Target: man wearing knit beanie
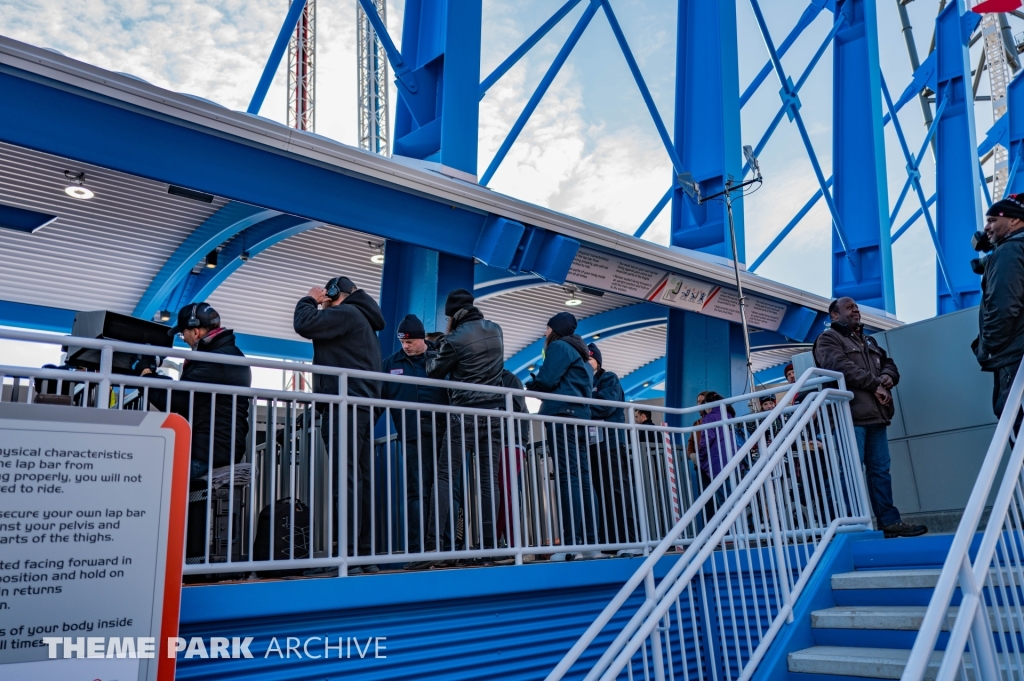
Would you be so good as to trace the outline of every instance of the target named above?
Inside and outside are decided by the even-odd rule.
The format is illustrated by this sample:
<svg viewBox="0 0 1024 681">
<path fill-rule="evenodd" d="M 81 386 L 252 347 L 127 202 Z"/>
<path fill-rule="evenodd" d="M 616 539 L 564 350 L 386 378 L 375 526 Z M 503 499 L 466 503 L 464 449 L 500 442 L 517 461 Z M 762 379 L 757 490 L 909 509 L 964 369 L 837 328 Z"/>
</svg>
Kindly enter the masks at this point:
<svg viewBox="0 0 1024 681">
<path fill-rule="evenodd" d="M 981 284 L 983 293 L 979 313 L 979 335 L 971 346 L 983 371 L 992 372 L 994 377 L 993 408 L 997 417 L 1002 415 L 1011 388 L 1024 355 L 1024 194 L 1015 194 L 995 203 L 987 212 L 985 232 L 994 249 L 987 258 Z M 1014 425 L 1014 434 L 1019 431 L 1023 415 L 1018 412 Z"/>
<path fill-rule="evenodd" d="M 441 388 L 384 380 L 382 384 L 382 398 L 391 401 L 418 403 L 424 405 L 421 409 L 405 409 L 394 407 L 390 410 L 391 421 L 402 445 L 401 451 L 405 459 L 405 480 L 408 536 L 407 543 L 411 553 L 425 550 L 420 531 L 422 517 L 425 525 L 433 484 L 435 464 L 435 452 L 440 451 L 447 423 L 447 414 L 431 410 L 431 405 L 447 405 L 447 391 Z M 414 314 L 407 314 L 398 325 L 397 334 L 402 348 L 382 362 L 383 372 L 392 376 L 427 377 L 426 362 L 437 354 L 433 345 L 425 340 L 425 329 L 421 320 Z"/>
</svg>

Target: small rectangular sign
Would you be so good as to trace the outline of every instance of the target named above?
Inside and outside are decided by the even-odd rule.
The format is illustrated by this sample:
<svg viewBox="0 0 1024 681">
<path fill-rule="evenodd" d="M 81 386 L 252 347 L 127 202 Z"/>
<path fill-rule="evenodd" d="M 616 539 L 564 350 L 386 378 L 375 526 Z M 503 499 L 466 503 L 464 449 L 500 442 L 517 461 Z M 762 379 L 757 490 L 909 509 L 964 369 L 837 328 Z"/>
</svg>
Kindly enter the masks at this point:
<svg viewBox="0 0 1024 681">
<path fill-rule="evenodd" d="M 0 676 L 7 681 L 48 679 L 122 681 L 173 681 L 175 659 L 166 655 L 166 637 L 176 637 L 180 597 L 190 440 L 188 424 L 178 415 L 42 405 L 0 404 Z"/>
</svg>

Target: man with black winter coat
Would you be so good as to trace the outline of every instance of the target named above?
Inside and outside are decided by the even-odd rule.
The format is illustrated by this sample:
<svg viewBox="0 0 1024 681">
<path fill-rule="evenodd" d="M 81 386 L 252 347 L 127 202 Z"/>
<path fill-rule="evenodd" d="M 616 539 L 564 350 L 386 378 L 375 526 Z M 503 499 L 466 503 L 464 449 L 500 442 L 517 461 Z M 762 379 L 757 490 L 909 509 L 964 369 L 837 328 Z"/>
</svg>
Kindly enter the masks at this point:
<svg viewBox="0 0 1024 681">
<path fill-rule="evenodd" d="M 549 451 L 554 457 L 558 474 L 562 527 L 562 545 L 567 547 L 574 544 L 593 544 L 597 542 L 597 520 L 600 514 L 592 488 L 586 427 L 545 420 L 545 432 Z M 592 397 L 594 372 L 589 362 L 589 349 L 580 336 L 576 335 L 577 319 L 569 312 L 560 312 L 548 320 L 545 336 L 544 360 L 539 370 L 525 385 L 526 389 L 560 396 Z M 541 415 L 585 419 L 591 419 L 590 404 L 544 398 L 539 411 Z M 550 560 L 566 560 L 578 557 L 589 558 L 605 557 L 599 551 L 582 553 L 555 553 Z"/>
<path fill-rule="evenodd" d="M 313 365 L 378 372 L 381 368 L 381 352 L 376 333 L 386 327 L 383 314 L 375 301 L 345 276 L 332 278 L 325 287 L 313 287 L 296 305 L 293 321 L 294 330 L 302 337 L 313 340 Z M 350 406 L 347 414 L 349 435 L 347 445 L 351 447 L 353 429 L 356 436 L 356 452 L 349 451 L 347 476 L 349 525 L 347 549 L 350 557 L 356 555 L 352 548 L 357 545 L 359 555 L 369 555 L 372 512 L 370 505 L 370 474 L 372 443 L 372 428 L 368 406 L 360 406 L 353 411 Z M 317 405 L 322 419 L 321 430 L 324 437 L 333 439 L 331 450 L 338 461 L 340 456 L 340 407 L 336 404 Z M 348 377 L 348 392 L 349 396 L 380 398 L 380 381 L 363 378 Z M 313 389 L 315 393 L 338 396 L 340 391 L 339 376 L 313 373 Z M 376 566 L 350 568 L 349 574 L 378 571 Z M 336 467 L 339 483 L 333 486 L 337 498 L 341 474 L 340 467 Z M 354 500 L 358 496 L 359 514 L 355 513 Z M 358 514 L 358 529 L 351 523 Z M 333 525 L 335 533 L 339 525 L 336 521 Z"/>
<path fill-rule="evenodd" d="M 994 373 L 993 410 L 998 418 L 1002 415 L 1012 384 L 1024 356 L 1024 194 L 1015 194 L 995 203 L 987 212 L 985 232 L 994 247 L 993 251 L 985 260 L 985 268 L 982 280 L 982 300 L 979 310 L 979 335 L 972 346 L 982 370 Z M 1022 413 L 1018 412 L 1014 426 L 1015 436 L 1020 429 Z"/>
<path fill-rule="evenodd" d="M 872 337 L 864 335 L 859 309 L 854 299 L 843 297 L 831 302 L 828 310 L 832 321 L 831 326 L 821 333 L 814 343 L 813 354 L 818 367 L 842 373 L 845 378 L 846 388 L 855 394 L 850 406 L 860 456 L 866 470 L 866 479 L 871 505 L 879 527 L 887 538 L 919 536 L 927 532 L 926 526 L 905 524 L 893 502 L 890 468 L 891 463 L 886 430 L 894 414 L 891 390 L 899 381 L 899 372 L 894 362 Z"/>
<path fill-rule="evenodd" d="M 633 542 L 637 540 L 635 521 L 632 504 L 632 486 L 634 477 L 630 468 L 626 431 L 620 426 L 626 423 L 624 408 L 606 404 L 591 404 L 592 419 L 620 427 L 598 426 L 590 428 L 590 448 L 592 460 L 596 462 L 602 512 L 599 519 L 601 542 L 606 543 Z M 625 402 L 624 392 L 617 374 L 603 369 L 603 356 L 598 346 L 592 342 L 588 347 L 590 365 L 594 371 L 593 397 L 598 400 L 614 402 Z"/>
<path fill-rule="evenodd" d="M 437 462 L 436 489 L 431 496 L 426 536 L 427 551 L 452 550 L 455 520 L 452 503 L 461 504 L 467 516 L 480 508 L 483 516 L 472 521 L 482 532 L 482 549 L 497 548 L 492 499 L 498 492 L 497 474 L 503 452 L 503 418 L 453 413 L 449 418 L 448 431 Z M 450 291 L 445 304 L 445 314 L 449 319 L 445 335 L 439 340 L 437 354 L 427 359 L 426 368 L 428 377 L 489 386 L 501 386 L 504 367 L 503 335 L 500 326 L 486 319 L 475 305 L 472 293 L 464 289 Z M 460 388 L 448 390 L 451 405 L 478 409 L 504 410 L 504 396 L 499 392 L 486 392 Z M 470 457 L 474 457 L 474 470 L 479 482 L 467 478 L 462 490 L 479 489 L 479 497 L 472 506 L 464 499 L 457 499 L 453 486 L 469 469 Z M 436 561 L 418 561 L 407 565 L 406 570 L 420 570 L 432 568 Z"/>
<path fill-rule="evenodd" d="M 426 524 L 427 500 L 431 497 L 436 459 L 441 450 L 440 440 L 445 432 L 448 416 L 445 412 L 432 411 L 431 406 L 447 404 L 447 391 L 441 388 L 384 380 L 381 397 L 385 400 L 421 404 L 423 409 L 391 408 L 391 420 L 401 445 L 405 463 L 406 515 L 399 521 L 408 521 L 408 552 L 413 553 L 423 551 L 421 525 Z M 425 327 L 415 314 L 408 314 L 399 324 L 397 331 L 401 349 L 383 361 L 383 373 L 395 376 L 427 378 L 426 361 L 437 354 L 434 345 L 425 339 Z"/>
<path fill-rule="evenodd" d="M 239 462 L 248 448 L 250 397 L 240 396 L 150 388 L 148 392 L 149 403 L 161 411 L 169 410 L 190 421 L 191 431 L 190 480 L 194 481 L 193 488 L 207 486 L 199 479 L 207 476 L 211 470 Z M 195 351 L 231 357 L 245 357 L 237 346 L 233 331 L 222 327 L 220 316 L 209 304 L 203 302 L 186 305 L 178 313 L 177 323 L 168 331 L 171 336 L 178 335 Z M 214 361 L 185 359 L 180 381 L 247 388 L 251 386 L 251 370 L 248 366 L 225 364 Z M 206 503 L 196 504 L 189 515 L 186 533 L 186 556 L 193 557 L 206 555 Z M 147 368 L 140 375 L 171 380 Z"/>
<path fill-rule="evenodd" d="M 250 398 L 217 394 L 211 418 L 211 393 L 196 392 L 191 400 L 189 391 L 149 389 L 149 403 L 162 412 L 168 410 L 168 392 L 170 392 L 170 411 L 190 420 L 192 437 L 190 478 L 196 479 L 206 475 L 210 469 L 229 465 L 232 460 L 238 462 L 246 452 L 249 423 Z M 176 325 L 169 330 L 170 335 L 178 335 L 195 351 L 235 357 L 245 357 L 237 346 L 233 330 L 222 328 L 219 314 L 206 302 L 185 305 L 179 312 Z M 252 373 L 248 366 L 223 364 L 211 361 L 186 359 L 179 379 L 184 382 L 204 383 L 247 388 L 251 386 Z M 140 375 L 166 379 L 148 369 L 144 369 Z"/>
</svg>

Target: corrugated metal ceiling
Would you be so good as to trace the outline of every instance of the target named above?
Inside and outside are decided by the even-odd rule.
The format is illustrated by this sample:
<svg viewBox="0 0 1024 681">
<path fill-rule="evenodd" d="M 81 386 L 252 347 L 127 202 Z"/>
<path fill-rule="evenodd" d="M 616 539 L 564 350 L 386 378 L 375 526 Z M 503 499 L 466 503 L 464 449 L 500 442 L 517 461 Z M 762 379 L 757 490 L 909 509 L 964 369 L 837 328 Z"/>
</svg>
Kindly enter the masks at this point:
<svg viewBox="0 0 1024 681">
<path fill-rule="evenodd" d="M 602 354 L 602 366 L 608 371 L 614 372 L 621 378 L 650 362 L 665 356 L 667 325 L 660 325 L 610 337 L 606 340 L 598 340 L 597 344 Z"/>
<path fill-rule="evenodd" d="M 548 318 L 561 311 L 568 311 L 580 319 L 615 308 L 637 303 L 635 299 L 608 293 L 602 296 L 596 296 L 580 293 L 575 294 L 583 303 L 574 307 L 565 306 L 565 302 L 569 297 L 564 288 L 558 285 L 546 285 L 523 289 L 479 301 L 478 306 L 485 316 L 499 324 L 503 329 L 506 359 L 543 336 Z"/>
</svg>

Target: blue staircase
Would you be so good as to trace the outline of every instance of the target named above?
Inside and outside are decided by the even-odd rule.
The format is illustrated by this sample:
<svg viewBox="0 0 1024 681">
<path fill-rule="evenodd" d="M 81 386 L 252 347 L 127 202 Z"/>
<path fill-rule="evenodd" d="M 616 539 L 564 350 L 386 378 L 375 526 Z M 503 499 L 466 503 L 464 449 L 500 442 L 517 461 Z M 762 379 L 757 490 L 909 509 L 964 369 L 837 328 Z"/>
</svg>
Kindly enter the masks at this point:
<svg viewBox="0 0 1024 681">
<path fill-rule="evenodd" d="M 785 627 L 754 675 L 754 681 L 839 681 L 868 678 L 900 679 L 952 540 L 952 535 L 927 536 L 910 539 L 882 539 L 880 533 L 865 533 L 861 535 L 847 535 L 836 542 L 809 584 L 794 612 L 794 622 Z M 941 653 L 936 653 L 926 678 L 934 678 Z M 936 649 L 943 650 L 949 635 L 943 631 Z M 959 604 L 959 591 L 953 598 L 953 606 Z"/>
</svg>

